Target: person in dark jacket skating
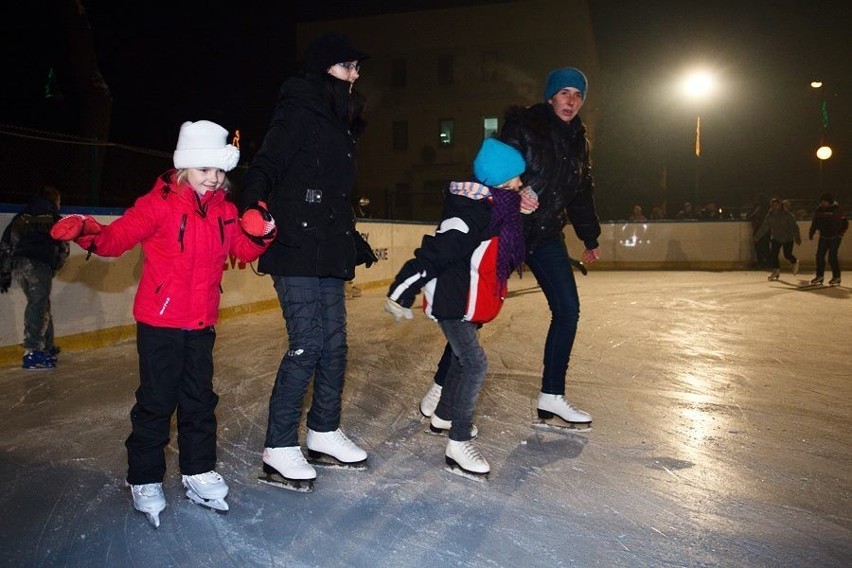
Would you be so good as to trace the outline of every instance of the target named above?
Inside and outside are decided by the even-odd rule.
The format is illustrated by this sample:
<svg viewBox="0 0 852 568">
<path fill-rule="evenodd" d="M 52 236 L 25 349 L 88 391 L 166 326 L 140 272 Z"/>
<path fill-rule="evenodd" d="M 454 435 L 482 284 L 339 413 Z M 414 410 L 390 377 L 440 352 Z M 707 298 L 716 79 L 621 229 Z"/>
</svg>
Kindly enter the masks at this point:
<svg viewBox="0 0 852 568">
<path fill-rule="evenodd" d="M 476 400 L 487 370 L 487 358 L 476 336 L 480 326 L 496 317 L 506 296 L 508 278 L 512 271 L 521 267 L 524 257 L 520 191 L 522 184 L 519 176 L 525 169 L 524 159 L 516 149 L 495 139 L 486 139 L 473 163 L 475 182 L 451 182 L 445 197 L 441 222 L 434 234 L 424 236 L 421 245 L 399 271 L 389 290 L 385 308 L 397 320 L 413 318 L 410 308 L 420 290 L 424 290 L 424 313 L 437 321 L 447 339 L 450 353 L 445 385 L 431 421 L 432 430 L 449 430 L 449 440 L 445 451 L 446 461 L 454 471 L 476 476 L 486 476 L 491 468 L 472 441 L 477 432 L 472 420 Z"/>
<path fill-rule="evenodd" d="M 826 262 L 826 254 L 832 271 L 832 277 L 828 285 L 835 286 L 841 285 L 841 270 L 839 262 L 838 253 L 842 238 L 848 229 L 848 219 L 838 203 L 830 193 L 825 193 L 820 198 L 818 206 L 815 210 L 809 232 L 809 240 L 813 240 L 815 234 L 819 231 L 819 238 L 816 255 L 816 275 L 810 284 L 819 285 L 823 284 Z"/>
<path fill-rule="evenodd" d="M 570 221 L 576 234 L 586 247 L 580 259 L 587 265 L 600 258 L 598 239 L 601 231 L 595 208 L 589 148 L 585 127 L 578 113 L 588 93 L 588 85 L 585 75 L 576 68 L 566 67 L 551 71 L 544 92 L 545 102 L 526 108 L 514 107 L 508 111 L 499 139 L 520 150 L 528 167 L 521 178 L 538 198 L 538 208 L 523 220 L 526 245 L 526 262 L 543 290 L 552 314 L 552 318 L 545 344 L 541 390 L 537 400 L 538 416 L 547 421 L 555 415 L 574 428 L 586 428 L 593 421 L 589 414 L 576 408 L 565 399 L 565 380 L 579 317 L 579 297 L 570 259 L 565 243 L 563 229 Z M 429 417 L 434 411 L 443 383 L 443 373 L 439 371 L 432 386 L 421 401 L 421 411 Z M 446 350 L 438 369 L 446 368 Z"/>
<path fill-rule="evenodd" d="M 263 456 L 264 481 L 295 490 L 310 491 L 317 472 L 306 460 L 299 444 L 299 426 L 304 398 L 312 377 L 314 382 L 312 405 L 307 415 L 306 447 L 315 465 L 333 464 L 359 468 L 366 467 L 367 453 L 340 431 L 341 401 L 347 353 L 346 320 L 344 283 L 354 277 L 356 264 L 375 262 L 374 253 L 356 230 L 350 197 L 356 177 L 355 144 L 363 125 L 360 114 L 364 103 L 352 88 L 359 77 L 360 62 L 368 57 L 345 36 L 334 32 L 316 38 L 308 47 L 303 58 L 304 75 L 284 80 L 272 119 L 263 142 L 244 179 L 242 206 L 266 201 L 279 229 L 278 237 L 259 261 L 259 271 L 270 274 L 287 324 L 288 348 L 280 364 L 270 399 L 267 431 Z"/>
<path fill-rule="evenodd" d="M 28 205 L 10 221 L 0 241 L 0 292 L 6 293 L 11 283 L 11 275 L 15 274 L 27 300 L 24 316 L 24 328 L 22 368 L 29 370 L 50 369 L 56 367 L 58 348 L 54 342 L 54 327 L 50 301 L 52 279 L 69 257 L 69 244 L 52 239 L 49 231 L 61 217 L 59 213 L 61 198 L 59 191 L 51 185 L 45 185 L 30 201 Z"/>
</svg>

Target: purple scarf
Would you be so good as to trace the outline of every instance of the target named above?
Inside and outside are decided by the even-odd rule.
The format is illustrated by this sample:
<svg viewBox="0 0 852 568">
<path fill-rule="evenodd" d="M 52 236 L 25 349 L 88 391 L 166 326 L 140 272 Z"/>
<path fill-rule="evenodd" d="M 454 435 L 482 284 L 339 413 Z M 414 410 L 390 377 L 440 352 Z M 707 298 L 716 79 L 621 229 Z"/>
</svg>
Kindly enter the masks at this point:
<svg viewBox="0 0 852 568">
<path fill-rule="evenodd" d="M 499 232 L 499 243 L 497 261 L 497 276 L 501 284 L 505 285 L 512 271 L 516 269 L 521 275 L 523 262 L 525 261 L 525 247 L 523 233 L 523 223 L 520 211 L 521 195 L 517 192 L 495 188 L 491 188 L 491 196 L 493 200 L 493 207 L 490 228 Z"/>
</svg>

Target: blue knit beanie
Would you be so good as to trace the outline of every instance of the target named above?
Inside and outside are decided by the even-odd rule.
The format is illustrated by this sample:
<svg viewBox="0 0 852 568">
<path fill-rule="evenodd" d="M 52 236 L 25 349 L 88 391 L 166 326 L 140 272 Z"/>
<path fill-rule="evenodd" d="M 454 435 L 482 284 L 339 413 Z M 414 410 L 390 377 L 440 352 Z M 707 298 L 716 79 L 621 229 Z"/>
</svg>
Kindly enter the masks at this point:
<svg viewBox="0 0 852 568">
<path fill-rule="evenodd" d="M 523 173 L 526 168 L 525 162 L 520 152 L 516 149 L 494 138 L 487 138 L 483 143 L 473 163 L 474 174 L 477 180 L 486 185 L 493 187 L 498 186 Z"/>
<path fill-rule="evenodd" d="M 551 71 L 549 75 L 544 93 L 544 99 L 548 100 L 555 94 L 562 89 L 568 87 L 572 87 L 579 90 L 584 100 L 586 99 L 588 88 L 588 83 L 585 75 L 578 69 L 571 67 L 566 67 Z"/>
</svg>

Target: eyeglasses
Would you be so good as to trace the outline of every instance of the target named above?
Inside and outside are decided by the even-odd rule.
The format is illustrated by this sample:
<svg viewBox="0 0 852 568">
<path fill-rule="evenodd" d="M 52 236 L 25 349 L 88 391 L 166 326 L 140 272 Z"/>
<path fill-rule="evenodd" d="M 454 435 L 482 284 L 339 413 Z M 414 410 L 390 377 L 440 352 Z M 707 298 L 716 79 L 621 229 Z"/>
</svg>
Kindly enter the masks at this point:
<svg viewBox="0 0 852 568">
<path fill-rule="evenodd" d="M 343 62 L 335 64 L 346 69 L 351 72 L 352 71 L 359 72 L 361 67 L 360 68 L 360 64 L 349 62 Z"/>
</svg>

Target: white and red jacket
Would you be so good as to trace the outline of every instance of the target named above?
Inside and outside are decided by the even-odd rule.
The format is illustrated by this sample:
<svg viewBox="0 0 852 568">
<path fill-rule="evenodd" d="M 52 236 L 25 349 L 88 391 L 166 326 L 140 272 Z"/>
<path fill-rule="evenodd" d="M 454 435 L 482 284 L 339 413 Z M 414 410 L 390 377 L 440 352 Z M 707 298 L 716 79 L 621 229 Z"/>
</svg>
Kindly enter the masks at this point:
<svg viewBox="0 0 852 568">
<path fill-rule="evenodd" d="M 151 191 L 138 199 L 122 216 L 109 225 L 103 225 L 100 234 L 81 236 L 76 241 L 81 247 L 99 256 L 116 257 L 141 243 L 144 258 L 140 282 L 134 301 L 133 314 L 137 321 L 154 326 L 194 330 L 216 324 L 221 293 L 220 285 L 228 254 L 235 255 L 240 261 L 251 262 L 260 256 L 269 245 L 255 243 L 241 229 L 235 204 L 226 200 L 226 190 L 211 191 L 201 197 L 188 185 L 177 185 L 173 180 L 175 173 L 172 169 L 159 177 Z"/>
<path fill-rule="evenodd" d="M 389 290 L 388 297 L 404 307 L 410 307 L 421 288 L 424 294 L 423 308 L 426 315 L 436 320 L 462 320 L 477 323 L 485 323 L 495 318 L 500 311 L 507 292 L 505 283 L 501 285 L 497 277 L 497 255 L 499 240 L 497 233 L 489 228 L 492 211 L 489 187 L 475 182 L 452 182 L 445 199 L 441 223 L 434 234 L 423 236 L 421 247 L 414 251 L 414 258 L 406 262 L 400 270 Z"/>
</svg>

